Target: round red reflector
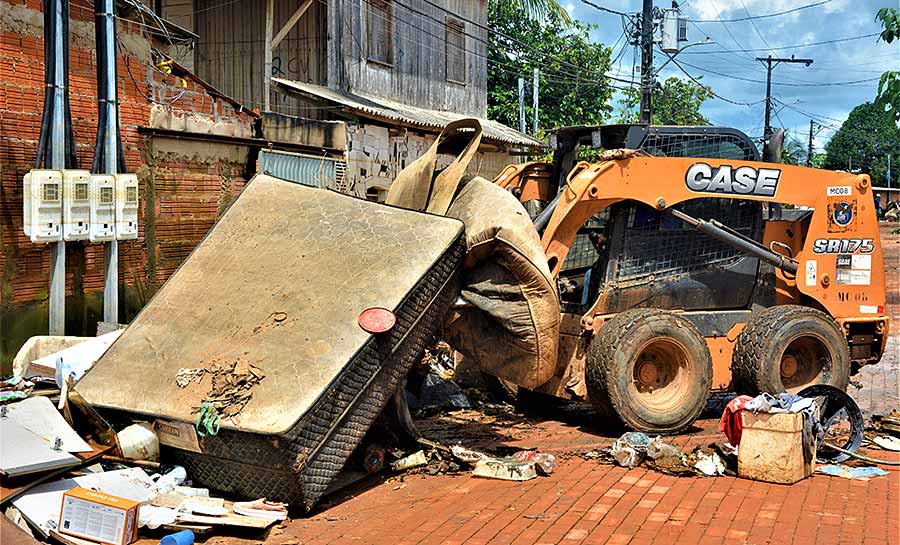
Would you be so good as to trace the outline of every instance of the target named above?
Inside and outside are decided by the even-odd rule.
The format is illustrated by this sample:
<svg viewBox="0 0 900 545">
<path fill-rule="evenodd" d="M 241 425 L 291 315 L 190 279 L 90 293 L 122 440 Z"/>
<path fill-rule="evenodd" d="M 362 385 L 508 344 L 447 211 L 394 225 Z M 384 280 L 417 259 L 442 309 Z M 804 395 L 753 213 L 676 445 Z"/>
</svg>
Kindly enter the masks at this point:
<svg viewBox="0 0 900 545">
<path fill-rule="evenodd" d="M 359 326 L 365 331 L 373 334 L 386 332 L 393 328 L 396 322 L 396 318 L 393 312 L 385 308 L 379 307 L 372 307 L 366 309 L 359 314 L 358 321 Z"/>
</svg>

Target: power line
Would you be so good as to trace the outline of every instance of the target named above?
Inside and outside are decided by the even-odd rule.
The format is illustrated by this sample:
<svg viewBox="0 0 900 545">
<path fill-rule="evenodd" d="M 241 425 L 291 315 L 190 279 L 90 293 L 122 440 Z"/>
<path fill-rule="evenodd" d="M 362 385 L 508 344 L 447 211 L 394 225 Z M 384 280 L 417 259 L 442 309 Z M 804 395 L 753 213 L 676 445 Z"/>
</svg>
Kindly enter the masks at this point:
<svg viewBox="0 0 900 545">
<path fill-rule="evenodd" d="M 759 52 L 776 51 L 831 44 L 844 42 L 868 38 L 880 35 L 879 32 L 837 39 L 793 45 L 768 48 L 745 49 L 729 50 L 725 49 L 719 50 L 686 52 L 685 55 L 694 55 L 718 53 L 742 53 Z"/>
<path fill-rule="evenodd" d="M 697 23 L 730 23 L 769 18 L 780 16 L 826 4 L 833 0 L 824 0 L 819 2 L 798 7 L 780 12 L 755 16 L 750 15 L 749 12 L 747 17 L 731 19 L 721 19 L 721 15 L 719 14 L 720 19 L 704 20 L 688 20 Z"/>
<path fill-rule="evenodd" d="M 717 98 L 724 101 L 736 105 L 751 106 L 763 101 L 751 102 L 739 102 L 722 96 L 714 92 L 711 87 L 705 85 L 688 72 L 674 57 L 670 57 L 670 59 L 682 72 L 696 84 L 709 90 L 712 95 Z"/>
<path fill-rule="evenodd" d="M 596 4 L 590 0 L 580 0 L 582 3 L 602 12 L 623 16 L 628 16 L 629 14 L 619 11 L 615 10 Z"/>
<path fill-rule="evenodd" d="M 834 82 L 818 82 L 800 83 L 772 82 L 773 85 L 796 87 L 834 86 L 841 85 L 852 85 L 866 83 L 876 81 L 880 79 L 879 77 L 850 81 Z M 765 84 L 765 81 L 757 80 L 752 79 L 725 73 L 697 66 L 684 61 L 680 61 L 685 65 L 712 74 L 737 80 L 755 83 Z"/>
</svg>

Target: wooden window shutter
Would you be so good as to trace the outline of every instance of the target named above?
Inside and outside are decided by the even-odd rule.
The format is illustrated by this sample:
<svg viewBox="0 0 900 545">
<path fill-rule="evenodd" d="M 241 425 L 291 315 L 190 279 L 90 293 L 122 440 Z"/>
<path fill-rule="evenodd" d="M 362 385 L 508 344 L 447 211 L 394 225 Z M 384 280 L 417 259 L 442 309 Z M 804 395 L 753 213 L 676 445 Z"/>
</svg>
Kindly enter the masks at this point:
<svg viewBox="0 0 900 545">
<path fill-rule="evenodd" d="M 452 18 L 446 18 L 446 66 L 447 80 L 453 82 L 466 84 L 467 80 L 465 43 L 465 28 L 463 22 Z"/>
<path fill-rule="evenodd" d="M 368 48 L 367 55 L 368 60 L 387 65 L 393 65 L 393 4 L 388 0 L 367 0 L 367 44 Z"/>
</svg>

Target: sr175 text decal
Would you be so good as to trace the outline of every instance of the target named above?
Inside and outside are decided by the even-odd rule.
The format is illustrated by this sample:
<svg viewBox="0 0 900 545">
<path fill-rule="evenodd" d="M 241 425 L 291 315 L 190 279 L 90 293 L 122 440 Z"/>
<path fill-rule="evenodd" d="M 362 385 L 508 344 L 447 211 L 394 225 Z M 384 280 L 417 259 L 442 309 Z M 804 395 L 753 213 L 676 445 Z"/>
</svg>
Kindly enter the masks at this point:
<svg viewBox="0 0 900 545">
<path fill-rule="evenodd" d="M 715 168 L 703 162 L 693 164 L 687 171 L 685 179 L 686 185 L 690 190 L 698 192 L 719 193 L 771 197 L 775 195 L 781 172 L 777 169 L 762 168 L 758 169 L 750 166 L 743 166 L 736 168 L 729 165 L 722 165 Z"/>
<path fill-rule="evenodd" d="M 873 239 L 869 238 L 865 239 L 820 239 L 815 240 L 813 248 L 814 253 L 819 254 L 853 254 L 858 252 L 866 254 L 874 252 L 874 248 Z"/>
</svg>

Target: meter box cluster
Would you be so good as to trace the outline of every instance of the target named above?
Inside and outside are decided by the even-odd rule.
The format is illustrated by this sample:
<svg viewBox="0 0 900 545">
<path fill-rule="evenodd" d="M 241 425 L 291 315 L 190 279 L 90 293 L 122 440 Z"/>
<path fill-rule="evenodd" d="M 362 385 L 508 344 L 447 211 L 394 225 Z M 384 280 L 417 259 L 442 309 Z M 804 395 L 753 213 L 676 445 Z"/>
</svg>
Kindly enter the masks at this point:
<svg viewBox="0 0 900 545">
<path fill-rule="evenodd" d="M 135 174 L 118 174 L 112 175 L 92 174 L 85 170 L 62 170 L 34 169 L 24 176 L 24 231 L 32 242 L 49 242 L 87 240 L 94 242 L 136 239 L 138 232 L 138 182 Z"/>
</svg>

